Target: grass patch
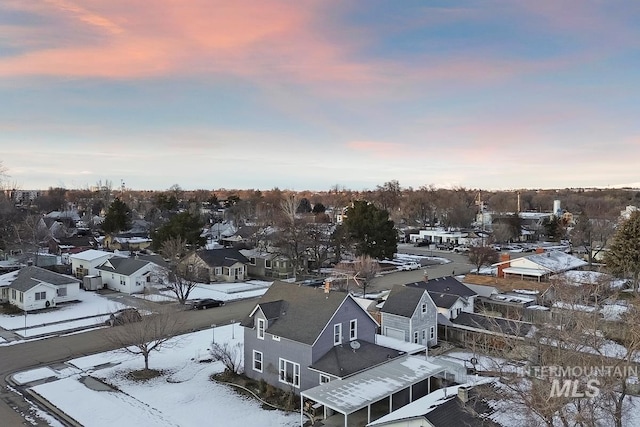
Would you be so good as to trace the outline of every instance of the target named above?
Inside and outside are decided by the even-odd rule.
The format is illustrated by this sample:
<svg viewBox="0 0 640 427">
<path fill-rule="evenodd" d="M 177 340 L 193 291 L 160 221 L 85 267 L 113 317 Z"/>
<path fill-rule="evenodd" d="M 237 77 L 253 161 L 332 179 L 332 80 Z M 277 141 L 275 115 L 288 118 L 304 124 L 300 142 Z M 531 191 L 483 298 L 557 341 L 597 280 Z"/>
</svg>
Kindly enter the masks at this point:
<svg viewBox="0 0 640 427">
<path fill-rule="evenodd" d="M 131 371 L 126 374 L 126 378 L 133 381 L 142 382 L 159 377 L 164 375 L 164 371 L 152 369 L 143 369 L 139 370 Z"/>
</svg>

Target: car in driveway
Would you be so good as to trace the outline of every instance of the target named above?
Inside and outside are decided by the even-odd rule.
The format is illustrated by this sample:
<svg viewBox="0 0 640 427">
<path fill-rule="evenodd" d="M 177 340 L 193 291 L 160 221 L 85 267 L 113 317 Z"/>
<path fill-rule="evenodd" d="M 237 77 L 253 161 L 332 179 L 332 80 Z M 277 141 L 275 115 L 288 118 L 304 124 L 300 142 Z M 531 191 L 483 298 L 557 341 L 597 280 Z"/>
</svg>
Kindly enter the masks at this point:
<svg viewBox="0 0 640 427">
<path fill-rule="evenodd" d="M 193 309 L 198 309 L 198 310 L 211 308 L 214 307 L 219 307 L 223 305 L 224 305 L 224 301 L 209 298 L 205 298 L 205 299 L 198 300 L 193 303 L 192 306 Z"/>
<path fill-rule="evenodd" d="M 134 308 L 126 308 L 111 314 L 109 318 L 104 323 L 109 326 L 117 326 L 142 321 L 142 316 L 138 310 Z"/>
</svg>

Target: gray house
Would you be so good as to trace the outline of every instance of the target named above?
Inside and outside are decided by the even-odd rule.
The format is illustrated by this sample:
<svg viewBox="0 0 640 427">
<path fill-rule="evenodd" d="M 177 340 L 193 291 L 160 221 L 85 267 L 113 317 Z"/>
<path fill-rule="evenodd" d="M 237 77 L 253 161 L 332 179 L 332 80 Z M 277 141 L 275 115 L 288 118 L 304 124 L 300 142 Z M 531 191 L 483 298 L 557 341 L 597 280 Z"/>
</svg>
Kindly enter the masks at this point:
<svg viewBox="0 0 640 427">
<path fill-rule="evenodd" d="M 244 328 L 244 361 L 245 375 L 256 380 L 262 379 L 274 386 L 298 394 L 302 391 L 336 379 L 344 378 L 402 355 L 399 351 L 377 345 L 374 340 L 379 325 L 349 294 L 282 282 L 274 282 L 249 315 L 241 324 Z"/>
<path fill-rule="evenodd" d="M 381 326 L 383 335 L 418 344 L 429 346 L 437 345 L 437 308 L 429 294 L 426 290 L 416 287 L 410 287 L 395 284 L 381 309 Z"/>
<path fill-rule="evenodd" d="M 416 287 L 428 291 L 433 294 L 453 295 L 459 297 L 462 303 L 461 312 L 473 313 L 474 311 L 475 300 L 477 293 L 452 276 L 447 276 L 449 277 L 438 278 L 425 281 L 415 282 L 407 284 L 408 287 Z M 456 304 L 456 310 L 458 307 Z M 456 316 L 458 313 L 454 313 Z"/>
</svg>

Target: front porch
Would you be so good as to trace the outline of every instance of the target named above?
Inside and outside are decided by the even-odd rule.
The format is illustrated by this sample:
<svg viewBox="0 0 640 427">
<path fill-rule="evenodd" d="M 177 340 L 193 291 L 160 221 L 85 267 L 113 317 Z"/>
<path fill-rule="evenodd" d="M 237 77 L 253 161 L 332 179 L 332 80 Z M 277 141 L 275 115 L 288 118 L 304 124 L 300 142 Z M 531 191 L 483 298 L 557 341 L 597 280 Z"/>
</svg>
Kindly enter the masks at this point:
<svg viewBox="0 0 640 427">
<path fill-rule="evenodd" d="M 440 380 L 433 377 L 444 372 L 446 368 L 427 361 L 424 357 L 412 356 L 405 356 L 344 379 L 330 382 L 302 392 L 300 405 L 301 417 L 301 426 L 363 426 L 429 393 L 440 386 Z M 315 413 L 314 422 L 305 424 L 305 412 L 309 413 L 312 409 Z"/>
</svg>

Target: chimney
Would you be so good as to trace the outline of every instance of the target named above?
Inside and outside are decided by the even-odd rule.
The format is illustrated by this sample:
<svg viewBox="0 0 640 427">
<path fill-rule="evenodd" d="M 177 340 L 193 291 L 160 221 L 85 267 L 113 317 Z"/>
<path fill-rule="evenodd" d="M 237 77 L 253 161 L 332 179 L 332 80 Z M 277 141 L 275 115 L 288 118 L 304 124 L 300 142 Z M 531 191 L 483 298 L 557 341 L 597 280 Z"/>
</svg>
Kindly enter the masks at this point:
<svg viewBox="0 0 640 427">
<path fill-rule="evenodd" d="M 460 386 L 458 389 L 458 397 L 463 403 L 467 403 L 469 399 L 469 388 L 465 386 Z"/>
<path fill-rule="evenodd" d="M 540 254 L 544 253 L 544 249 L 541 247 L 537 247 L 535 252 L 536 254 Z"/>
<path fill-rule="evenodd" d="M 497 272 L 497 277 L 504 278 L 505 276 L 503 270 L 510 267 L 510 263 L 511 262 L 505 263 L 502 262 L 509 261 L 510 261 L 510 254 L 508 253 L 501 253 L 500 256 L 500 261 L 502 264 L 500 264 L 496 267 L 498 267 Z"/>
</svg>

